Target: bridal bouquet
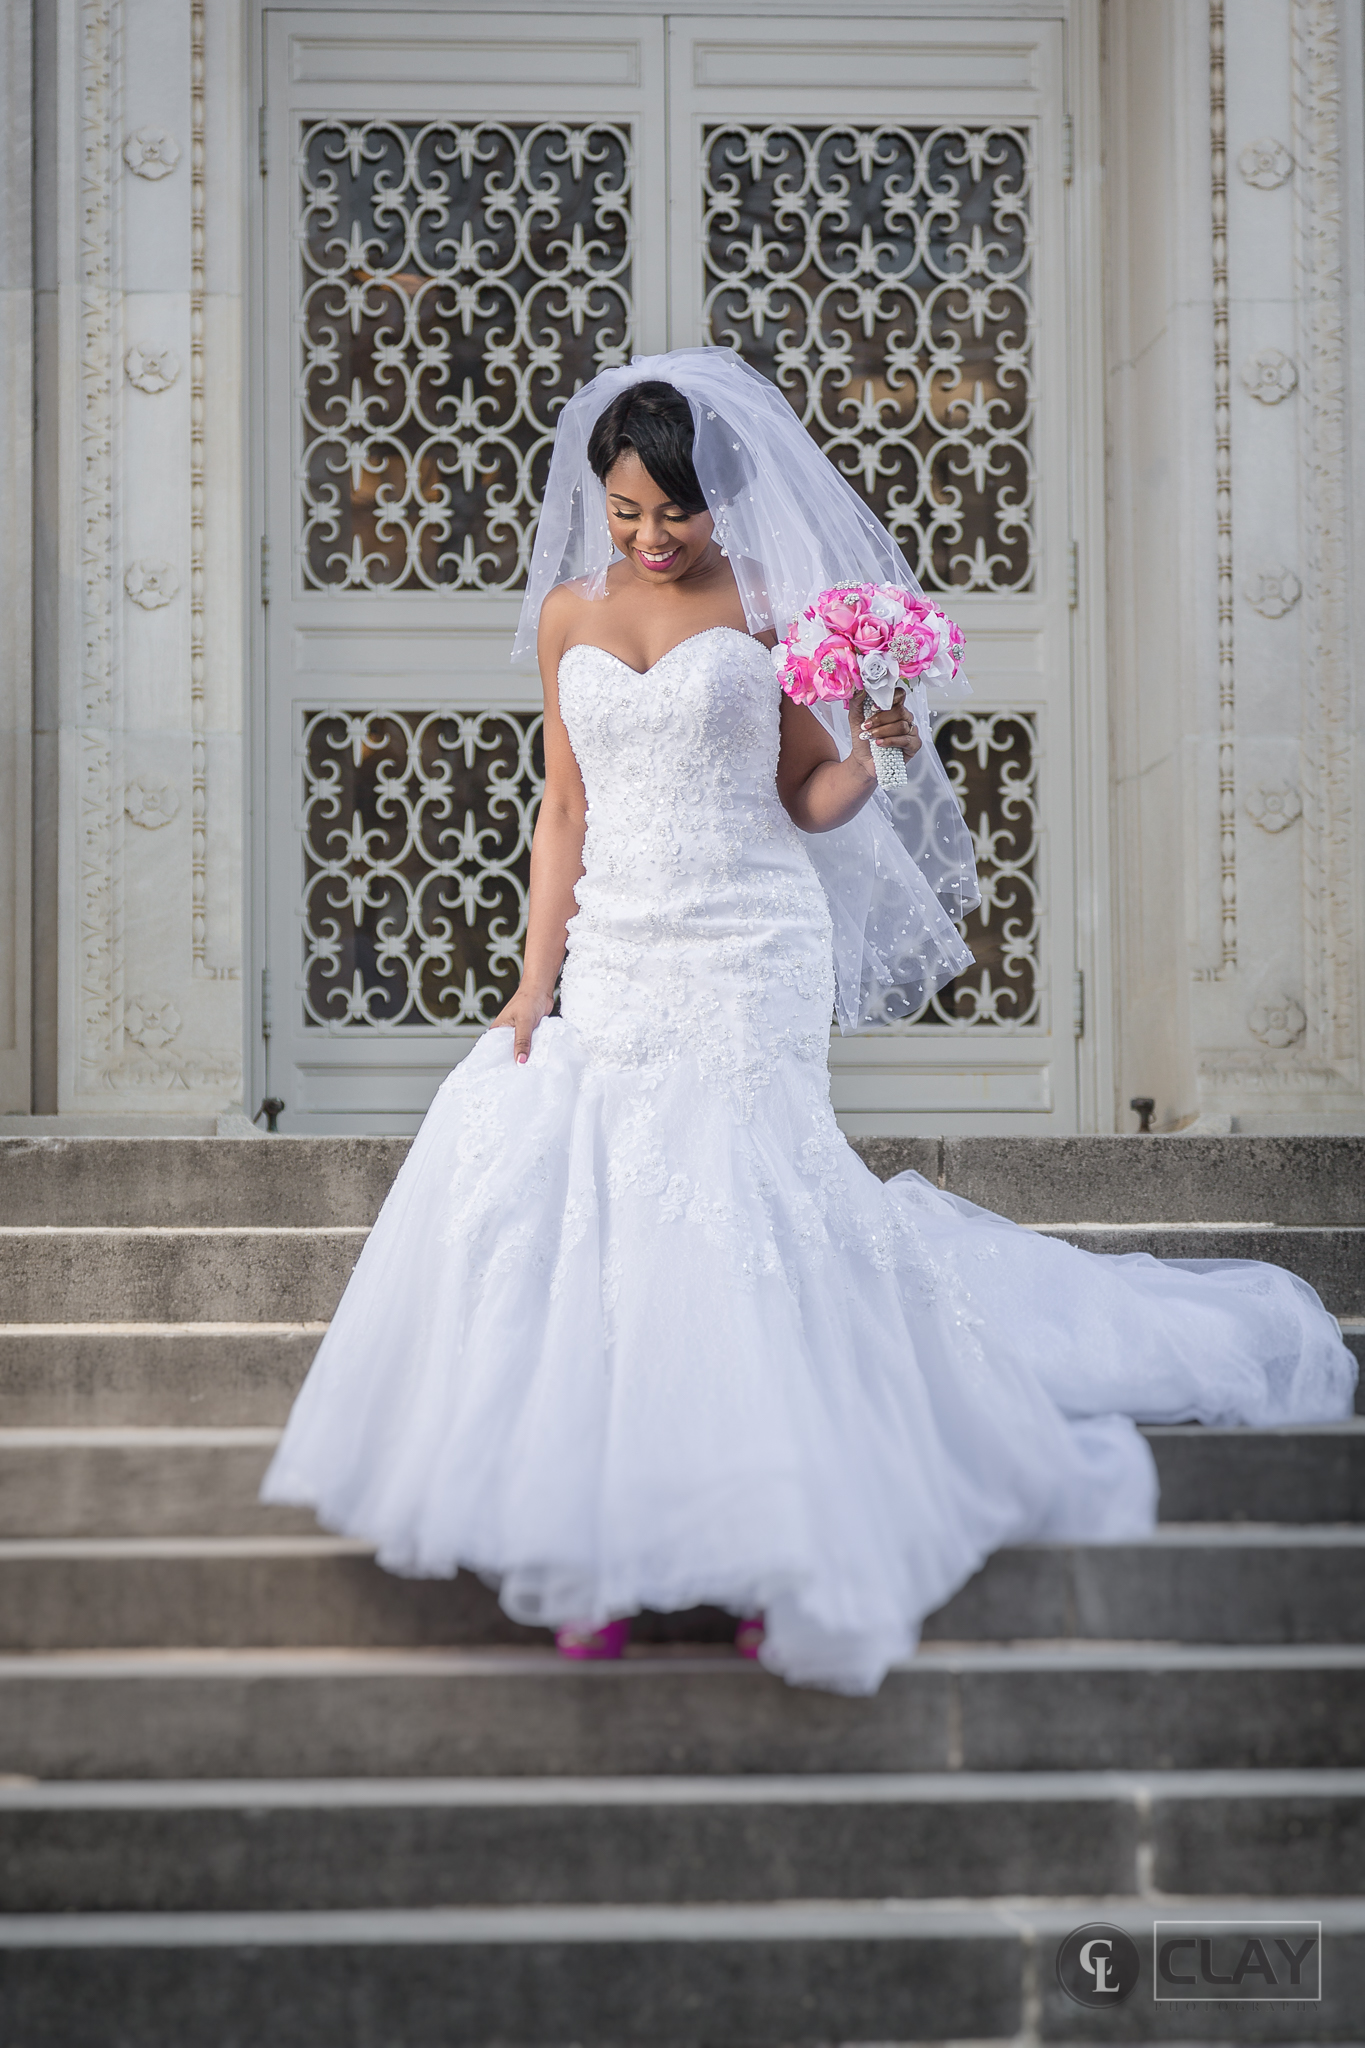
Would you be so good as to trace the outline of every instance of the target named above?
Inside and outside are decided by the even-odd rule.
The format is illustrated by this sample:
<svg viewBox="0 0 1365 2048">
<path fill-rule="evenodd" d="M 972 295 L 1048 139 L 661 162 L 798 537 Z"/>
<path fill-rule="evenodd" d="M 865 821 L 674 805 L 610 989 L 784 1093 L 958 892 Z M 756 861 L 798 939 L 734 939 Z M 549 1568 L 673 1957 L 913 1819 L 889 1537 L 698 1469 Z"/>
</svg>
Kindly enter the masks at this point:
<svg viewBox="0 0 1365 2048">
<path fill-rule="evenodd" d="M 847 702 L 861 689 L 879 709 L 890 709 L 901 683 L 951 681 L 959 669 L 964 644 L 958 627 L 925 597 L 893 584 L 847 583 L 825 590 L 803 611 L 773 654 L 781 688 L 798 703 L 811 704 L 822 699 Z M 906 784 L 905 760 L 898 749 L 873 745 L 872 751 L 879 784 L 887 788 Z"/>
</svg>

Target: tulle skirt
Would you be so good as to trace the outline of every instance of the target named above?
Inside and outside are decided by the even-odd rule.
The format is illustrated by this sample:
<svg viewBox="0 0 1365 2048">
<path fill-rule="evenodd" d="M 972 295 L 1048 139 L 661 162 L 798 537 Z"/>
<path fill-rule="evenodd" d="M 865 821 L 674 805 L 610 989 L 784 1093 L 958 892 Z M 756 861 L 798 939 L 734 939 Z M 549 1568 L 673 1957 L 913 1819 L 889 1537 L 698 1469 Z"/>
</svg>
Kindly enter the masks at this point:
<svg viewBox="0 0 1365 2048">
<path fill-rule="evenodd" d="M 491 1030 L 442 1087 L 384 1206 L 287 1426 L 262 1498 L 312 1505 L 325 1526 L 373 1541 L 383 1566 L 410 1575 L 482 1574 L 515 1620 L 551 1625 L 708 1604 L 768 1618 L 763 1663 L 789 1680 L 865 1694 L 914 1649 L 920 1625 L 998 1546 L 1032 1539 L 1119 1540 L 1147 1534 L 1156 1518 L 1156 1471 L 1136 1421 L 1266 1424 L 1336 1419 L 1349 1411 L 1356 1366 L 1312 1289 L 1288 1272 L 1251 1262 L 1158 1262 L 1143 1254 L 1101 1258 L 1016 1226 L 906 1173 L 883 1185 L 862 1166 L 833 1123 L 823 1066 L 781 1058 L 742 1111 L 688 1059 L 628 1068 L 590 1063 L 571 1023 L 542 1023 L 526 1067 L 513 1066 L 511 1031 Z"/>
</svg>

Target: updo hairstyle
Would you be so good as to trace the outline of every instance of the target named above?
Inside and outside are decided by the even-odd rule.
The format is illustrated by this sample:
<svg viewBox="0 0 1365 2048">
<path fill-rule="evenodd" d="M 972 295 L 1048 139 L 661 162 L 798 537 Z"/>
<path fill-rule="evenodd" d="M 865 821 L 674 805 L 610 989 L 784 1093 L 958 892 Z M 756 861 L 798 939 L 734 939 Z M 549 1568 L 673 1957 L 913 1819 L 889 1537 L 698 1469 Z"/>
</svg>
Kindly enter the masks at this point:
<svg viewBox="0 0 1365 2048">
<path fill-rule="evenodd" d="M 588 459 L 595 474 L 602 483 L 625 449 L 633 449 L 644 468 L 680 510 L 692 517 L 707 509 L 693 462 L 694 426 L 690 405 L 674 386 L 654 379 L 626 387 L 599 415 L 588 441 Z"/>
</svg>

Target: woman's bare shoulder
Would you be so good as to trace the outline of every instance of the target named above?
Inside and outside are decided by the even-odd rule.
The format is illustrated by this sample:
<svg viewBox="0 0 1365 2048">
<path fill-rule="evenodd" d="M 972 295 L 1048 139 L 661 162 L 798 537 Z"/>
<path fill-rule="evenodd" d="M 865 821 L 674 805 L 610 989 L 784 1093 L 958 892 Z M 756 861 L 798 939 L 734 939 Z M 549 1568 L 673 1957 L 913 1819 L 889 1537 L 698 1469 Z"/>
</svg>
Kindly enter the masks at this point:
<svg viewBox="0 0 1365 2048">
<path fill-rule="evenodd" d="M 542 620 L 555 624 L 562 622 L 566 625 L 571 617 L 587 602 L 587 577 L 568 580 L 555 586 L 546 596 L 543 602 L 541 614 Z"/>
</svg>

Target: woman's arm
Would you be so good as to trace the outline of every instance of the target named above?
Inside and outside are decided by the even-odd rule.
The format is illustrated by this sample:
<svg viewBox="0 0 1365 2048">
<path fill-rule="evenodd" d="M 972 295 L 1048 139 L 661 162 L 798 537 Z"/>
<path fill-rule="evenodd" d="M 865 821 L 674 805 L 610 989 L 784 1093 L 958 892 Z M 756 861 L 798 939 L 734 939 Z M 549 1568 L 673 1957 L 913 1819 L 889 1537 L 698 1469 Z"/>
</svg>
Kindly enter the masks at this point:
<svg viewBox="0 0 1365 2048">
<path fill-rule="evenodd" d="M 897 749 L 908 759 L 918 752 L 922 742 L 900 691 L 891 710 L 880 711 L 859 691 L 848 706 L 854 746 L 847 759 L 840 760 L 836 742 L 810 710 L 783 696 L 781 703 L 781 738 L 776 781 L 779 797 L 795 824 L 806 832 L 826 832 L 846 823 L 862 808 L 877 785 L 870 741 Z"/>
<path fill-rule="evenodd" d="M 517 990 L 494 1021 L 494 1026 L 514 1029 L 514 1059 L 519 1065 L 528 1059 L 533 1031 L 552 1008 L 554 989 L 566 949 L 568 924 L 577 909 L 574 888 L 583 871 L 586 801 L 582 779 L 559 708 L 557 677 L 572 594 L 555 590 L 542 607 L 538 646 L 544 696 L 545 783 L 533 839 L 530 869 L 530 896 L 522 975 Z"/>
</svg>

